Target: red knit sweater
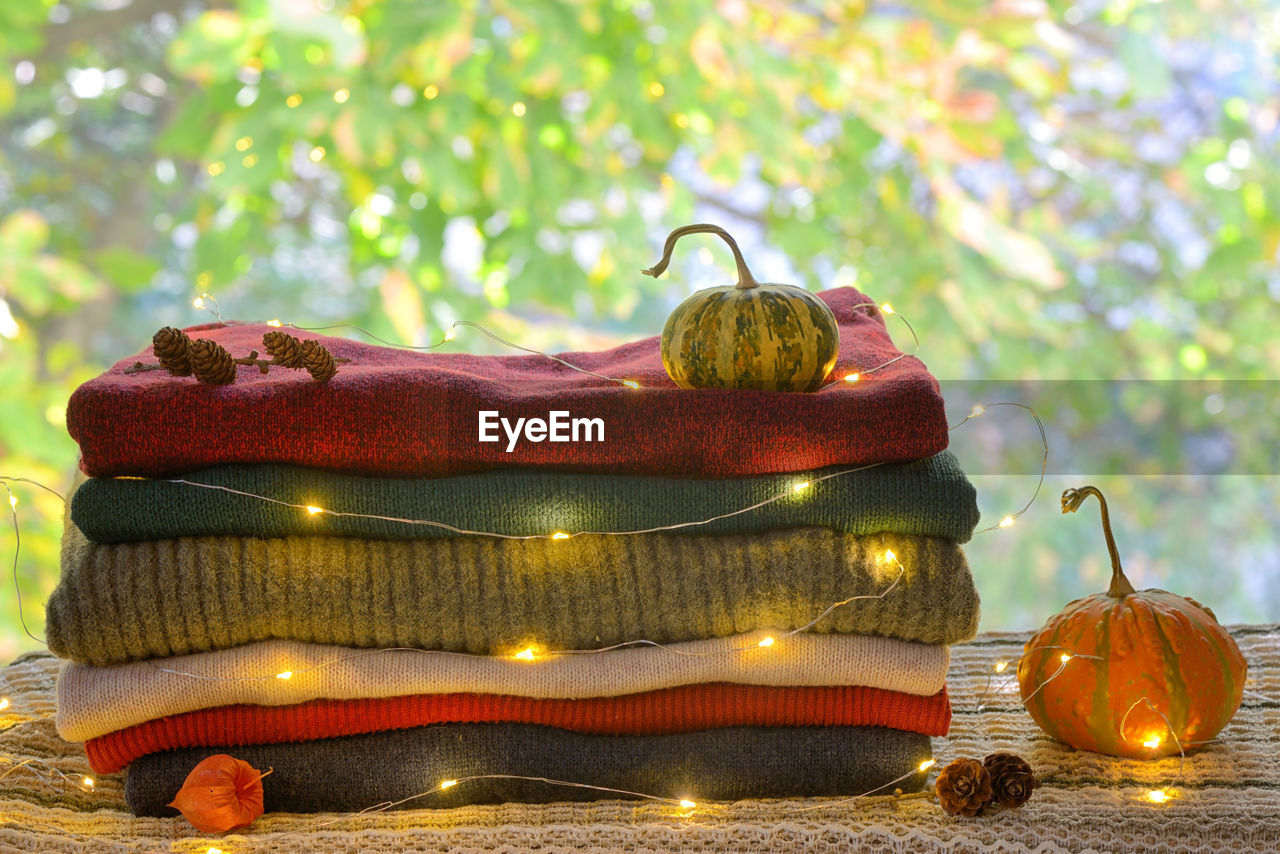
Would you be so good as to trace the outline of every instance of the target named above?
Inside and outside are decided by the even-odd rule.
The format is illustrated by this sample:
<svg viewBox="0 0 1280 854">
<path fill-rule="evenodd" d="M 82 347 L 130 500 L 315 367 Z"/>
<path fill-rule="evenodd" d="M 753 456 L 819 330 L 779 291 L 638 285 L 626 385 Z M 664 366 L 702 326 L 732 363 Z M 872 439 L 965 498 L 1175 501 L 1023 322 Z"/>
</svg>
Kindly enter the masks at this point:
<svg viewBox="0 0 1280 854">
<path fill-rule="evenodd" d="M 874 304 L 851 287 L 822 292 L 840 324 L 840 356 L 829 384 L 814 393 L 678 389 L 663 370 L 656 336 L 604 351 L 562 354 L 575 365 L 611 377 L 637 381 L 642 388 L 633 389 L 574 371 L 542 356 L 487 356 L 411 352 L 300 331 L 294 335 L 320 340 L 335 356 L 350 359 L 328 383 L 316 383 L 304 371 L 273 367 L 267 375 L 243 365 L 234 384 L 214 387 L 159 371 L 123 374 L 134 361 L 155 362 L 149 349 L 122 361 L 75 391 L 68 404 L 67 427 L 80 446 L 84 471 L 92 476 L 164 476 L 229 462 L 277 462 L 382 476 L 433 476 L 508 466 L 543 465 L 573 470 L 712 477 L 729 477 L 808 470 L 828 465 L 917 460 L 944 450 L 949 436 L 937 383 L 918 359 L 906 357 L 852 385 L 840 378 L 882 364 L 899 355 Z M 548 420 L 551 410 L 567 412 L 570 419 L 602 419 L 603 440 L 585 441 L 585 428 L 578 442 L 520 439 L 510 451 L 504 429 L 496 427 L 499 441 L 479 442 L 480 411 L 493 411 L 513 425 L 518 418 Z M 266 325 L 196 326 L 188 334 L 215 340 L 239 357 L 261 347 Z"/>
<path fill-rule="evenodd" d="M 95 773 L 114 773 L 141 756 L 158 751 L 195 746 L 223 746 L 304 741 L 443 723 L 514 722 L 546 725 L 572 731 L 612 735 L 658 735 L 731 726 L 882 726 L 934 736 L 946 734 L 951 712 L 946 690 L 928 697 L 859 686 L 821 687 L 778 687 L 717 683 L 704 683 L 629 695 L 571 700 L 466 693 L 415 695 L 381 699 L 319 700 L 282 707 L 241 705 L 210 708 L 153 720 L 86 741 L 86 751 Z"/>
</svg>

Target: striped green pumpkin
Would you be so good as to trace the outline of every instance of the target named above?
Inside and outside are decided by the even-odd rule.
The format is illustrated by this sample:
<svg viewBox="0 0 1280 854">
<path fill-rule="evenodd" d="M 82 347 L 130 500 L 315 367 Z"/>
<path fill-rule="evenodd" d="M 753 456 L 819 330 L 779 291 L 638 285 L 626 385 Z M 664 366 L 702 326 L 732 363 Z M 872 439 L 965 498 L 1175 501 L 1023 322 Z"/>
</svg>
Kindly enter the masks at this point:
<svg viewBox="0 0 1280 854">
<path fill-rule="evenodd" d="M 829 307 L 813 293 L 787 284 L 756 283 L 732 238 L 718 226 L 701 224 L 679 228 L 668 237 L 662 260 L 644 273 L 657 277 L 666 269 L 675 242 L 685 234 L 706 232 L 719 235 L 730 245 L 738 265 L 739 284 L 702 289 L 681 303 L 669 316 L 660 339 L 664 368 L 673 381 L 682 388 L 728 388 L 810 392 L 819 389 L 836 362 L 839 343 L 838 323 Z"/>
</svg>

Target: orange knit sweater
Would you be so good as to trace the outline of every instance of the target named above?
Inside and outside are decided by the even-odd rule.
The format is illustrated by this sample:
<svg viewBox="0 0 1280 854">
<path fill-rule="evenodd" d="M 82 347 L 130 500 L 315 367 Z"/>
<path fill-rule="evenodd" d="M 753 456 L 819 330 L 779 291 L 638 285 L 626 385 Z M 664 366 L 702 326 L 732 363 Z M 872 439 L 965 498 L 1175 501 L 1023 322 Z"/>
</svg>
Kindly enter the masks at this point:
<svg viewBox="0 0 1280 854">
<path fill-rule="evenodd" d="M 945 689 L 930 697 L 859 686 L 815 687 L 782 687 L 719 683 L 702 683 L 627 695 L 578 699 L 540 699 L 507 695 L 463 693 L 410 695 L 376 699 L 316 700 L 290 706 L 235 705 L 204 709 L 151 720 L 86 741 L 86 752 L 96 773 L 114 773 L 141 756 L 158 751 L 196 746 L 227 746 L 304 741 L 445 723 L 513 722 L 545 725 L 578 732 L 613 735 L 658 735 L 734 726 L 882 726 L 934 736 L 946 734 L 950 720 L 950 705 Z"/>
</svg>

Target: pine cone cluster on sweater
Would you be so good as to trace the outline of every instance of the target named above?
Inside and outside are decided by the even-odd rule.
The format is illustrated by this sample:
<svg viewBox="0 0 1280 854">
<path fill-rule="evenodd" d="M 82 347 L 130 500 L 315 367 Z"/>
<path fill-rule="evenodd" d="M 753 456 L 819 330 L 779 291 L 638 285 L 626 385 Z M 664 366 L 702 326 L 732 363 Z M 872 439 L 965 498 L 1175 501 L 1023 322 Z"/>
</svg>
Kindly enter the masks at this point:
<svg viewBox="0 0 1280 854">
<path fill-rule="evenodd" d="M 258 351 L 252 350 L 246 357 L 236 358 L 222 346 L 209 339 L 191 339 L 181 330 L 166 326 L 153 334 L 153 352 L 160 364 L 151 365 L 138 362 L 126 369 L 126 373 L 163 369 L 175 376 L 193 376 L 201 382 L 212 385 L 225 385 L 235 382 L 238 365 L 256 366 L 264 374 L 273 366 L 305 370 L 318 382 L 328 382 L 338 372 L 337 363 L 347 359 L 337 359 L 318 341 L 302 340 L 281 331 L 275 330 L 263 334 L 263 347 L 272 358 L 269 362 L 258 358 Z"/>
<path fill-rule="evenodd" d="M 976 816 L 994 803 L 1006 808 L 1018 808 L 1028 801 L 1037 784 L 1033 771 L 1027 762 L 1015 754 L 999 752 L 987 756 L 982 762 L 967 758 L 957 759 L 946 766 L 936 779 L 935 790 L 942 808 L 951 815 Z"/>
</svg>

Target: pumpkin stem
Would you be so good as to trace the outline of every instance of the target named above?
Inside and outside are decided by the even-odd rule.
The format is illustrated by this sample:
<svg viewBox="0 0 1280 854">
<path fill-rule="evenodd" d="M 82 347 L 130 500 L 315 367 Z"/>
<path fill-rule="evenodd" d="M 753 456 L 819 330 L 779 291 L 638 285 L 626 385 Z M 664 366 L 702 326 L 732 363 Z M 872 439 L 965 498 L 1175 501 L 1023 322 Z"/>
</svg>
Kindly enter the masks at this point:
<svg viewBox="0 0 1280 854">
<path fill-rule="evenodd" d="M 1119 599 L 1136 591 L 1123 572 L 1117 547 L 1112 532 L 1107 504 L 1104 495 L 1092 485 L 1078 488 L 1064 490 L 1061 500 L 1062 513 L 1075 512 L 1089 495 L 1094 495 L 1101 505 L 1101 516 L 1104 533 L 1111 560 L 1113 573 L 1110 586 L 1106 594 Z"/>
<path fill-rule="evenodd" d="M 650 268 L 640 271 L 646 275 L 657 278 L 666 270 L 676 243 L 683 236 L 696 233 L 711 233 L 719 236 L 730 246 L 735 259 L 739 280 L 736 286 L 742 289 L 756 288 L 758 284 L 750 272 L 735 240 L 722 227 L 703 223 L 683 226 L 672 231 L 666 239 L 661 260 Z"/>
</svg>

